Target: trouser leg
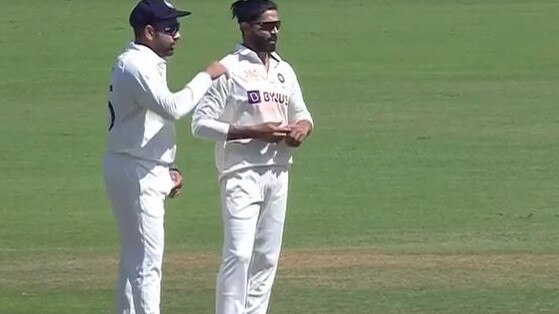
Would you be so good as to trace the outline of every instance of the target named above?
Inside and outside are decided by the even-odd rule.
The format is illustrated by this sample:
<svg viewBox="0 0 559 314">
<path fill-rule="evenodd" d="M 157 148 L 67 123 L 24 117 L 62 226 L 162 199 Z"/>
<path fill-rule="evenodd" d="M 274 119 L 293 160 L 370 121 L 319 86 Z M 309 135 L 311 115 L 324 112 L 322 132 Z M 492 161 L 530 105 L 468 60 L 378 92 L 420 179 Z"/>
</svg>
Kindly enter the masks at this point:
<svg viewBox="0 0 559 314">
<path fill-rule="evenodd" d="M 258 175 L 252 171 L 249 170 L 232 174 L 221 180 L 223 237 L 221 264 L 216 283 L 216 314 L 243 314 L 246 302 L 248 282 L 248 270 L 252 254 L 257 222 L 262 199 L 260 191 Z"/>
<path fill-rule="evenodd" d="M 161 273 L 164 243 L 163 216 L 155 217 L 145 213 L 140 213 L 137 222 L 137 226 L 133 223 L 121 228 L 124 232 L 122 244 L 122 262 L 125 275 L 128 279 L 128 283 L 124 293 L 127 294 L 131 292 L 134 306 L 136 314 L 158 314 L 160 305 Z M 129 217 L 128 223 L 132 221 L 133 217 Z M 146 201 L 143 197 L 141 203 L 145 203 Z M 146 200 L 149 202 L 153 202 L 153 200 Z"/>
<path fill-rule="evenodd" d="M 121 248 L 120 258 L 119 277 L 117 284 L 117 314 L 159 314 L 161 273 L 164 244 L 164 204 L 165 194 L 161 187 L 166 186 L 168 178 L 161 179 L 158 174 L 165 173 L 160 169 L 146 169 L 135 164 L 128 159 L 116 156 L 105 156 L 105 177 L 108 195 L 111 201 L 118 228 Z"/>
<path fill-rule="evenodd" d="M 116 313 L 121 314 L 135 314 L 132 293 L 132 288 L 129 281 L 124 268 L 122 264 L 122 256 L 120 259 L 119 273 L 118 274 L 116 292 Z"/>
<path fill-rule="evenodd" d="M 248 292 L 248 297 L 244 314 L 264 314 L 267 310 L 280 254 L 286 212 L 288 183 L 288 171 L 283 169 L 273 168 L 268 171 L 263 175 L 265 190 L 265 196 L 258 221 L 255 241 L 251 263 L 249 267 Z"/>
</svg>

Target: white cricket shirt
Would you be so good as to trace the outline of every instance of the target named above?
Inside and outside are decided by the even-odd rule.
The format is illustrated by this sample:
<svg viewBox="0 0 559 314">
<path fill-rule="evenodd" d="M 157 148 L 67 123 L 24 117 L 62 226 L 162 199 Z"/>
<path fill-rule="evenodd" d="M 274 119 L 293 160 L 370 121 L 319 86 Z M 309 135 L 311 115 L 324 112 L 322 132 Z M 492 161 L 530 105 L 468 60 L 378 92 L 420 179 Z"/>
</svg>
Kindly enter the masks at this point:
<svg viewBox="0 0 559 314">
<path fill-rule="evenodd" d="M 138 159 L 155 162 L 166 166 L 174 162 L 176 150 L 174 122 L 189 113 L 196 105 L 210 86 L 212 81 L 208 73 L 201 72 L 183 89 L 175 93 L 169 91 L 166 75 L 166 60 L 160 57 L 148 47 L 131 42 L 127 46 L 125 50 L 118 58 L 112 70 L 109 95 L 109 122 L 106 146 L 106 151 L 128 155 Z"/>
<path fill-rule="evenodd" d="M 213 82 L 212 86 L 204 96 L 193 114 L 192 121 L 192 131 L 195 136 L 216 140 L 215 155 L 216 166 L 221 176 L 234 171 L 249 167 L 277 165 L 289 165 L 292 161 L 292 154 L 294 149 L 288 146 L 284 142 L 272 143 L 256 139 L 227 140 L 227 135 L 230 125 L 246 126 L 269 122 L 289 123 L 301 120 L 306 120 L 313 124 L 312 118 L 305 104 L 297 77 L 292 67 L 275 53 L 271 54 L 268 73 L 256 53 L 244 46 L 239 44 L 235 48 L 234 52 L 221 60 L 230 74 L 229 79 L 223 76 Z"/>
</svg>

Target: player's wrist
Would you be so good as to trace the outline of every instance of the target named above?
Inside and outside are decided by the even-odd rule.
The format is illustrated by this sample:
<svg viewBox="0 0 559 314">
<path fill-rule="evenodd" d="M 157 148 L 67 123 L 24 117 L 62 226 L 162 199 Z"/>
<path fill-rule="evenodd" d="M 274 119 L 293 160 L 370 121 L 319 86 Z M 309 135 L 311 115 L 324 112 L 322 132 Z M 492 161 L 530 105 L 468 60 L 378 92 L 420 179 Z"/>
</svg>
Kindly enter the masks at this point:
<svg viewBox="0 0 559 314">
<path fill-rule="evenodd" d="M 260 131 L 257 126 L 246 126 L 230 125 L 229 131 L 228 134 L 228 140 L 241 139 L 257 139 L 262 137 L 264 135 Z"/>
<path fill-rule="evenodd" d="M 227 136 L 228 141 L 229 140 L 233 140 L 245 138 L 247 137 L 247 128 L 245 127 L 238 126 L 234 125 L 230 125 L 229 128 Z"/>
</svg>

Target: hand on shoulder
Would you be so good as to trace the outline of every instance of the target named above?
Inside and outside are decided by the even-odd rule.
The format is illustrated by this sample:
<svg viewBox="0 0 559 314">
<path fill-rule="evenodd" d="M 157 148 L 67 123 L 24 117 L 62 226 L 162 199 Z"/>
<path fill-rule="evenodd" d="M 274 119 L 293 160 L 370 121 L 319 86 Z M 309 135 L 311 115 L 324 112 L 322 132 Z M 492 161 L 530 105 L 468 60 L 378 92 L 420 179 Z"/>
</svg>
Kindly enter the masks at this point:
<svg viewBox="0 0 559 314">
<path fill-rule="evenodd" d="M 212 80 L 214 80 L 218 78 L 223 75 L 229 76 L 228 70 L 221 62 L 217 61 L 213 61 L 206 69 L 205 72 L 209 74 Z"/>
</svg>

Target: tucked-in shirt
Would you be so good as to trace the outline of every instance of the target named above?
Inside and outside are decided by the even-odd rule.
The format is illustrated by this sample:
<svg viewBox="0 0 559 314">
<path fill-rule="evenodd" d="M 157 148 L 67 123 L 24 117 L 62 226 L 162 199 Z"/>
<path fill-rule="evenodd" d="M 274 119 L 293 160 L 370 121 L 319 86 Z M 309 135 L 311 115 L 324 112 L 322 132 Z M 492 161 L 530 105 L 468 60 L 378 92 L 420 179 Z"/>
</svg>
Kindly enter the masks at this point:
<svg viewBox="0 0 559 314">
<path fill-rule="evenodd" d="M 135 158 L 166 165 L 174 162 L 176 151 L 174 122 L 189 113 L 196 105 L 213 82 L 206 72 L 199 73 L 189 82 L 185 88 L 175 93 L 170 91 L 167 84 L 166 69 L 166 61 L 149 48 L 145 46 L 131 42 L 117 59 L 116 63 L 113 67 L 109 90 L 109 108 L 108 131 L 106 146 L 106 152 L 126 154 Z"/>
<path fill-rule="evenodd" d="M 193 114 L 192 123 L 192 131 L 194 135 L 203 138 L 216 140 L 215 155 L 216 166 L 221 176 L 234 171 L 249 167 L 270 166 L 276 165 L 283 166 L 289 165 L 292 161 L 293 148 L 288 146 L 282 141 L 278 143 L 271 143 L 257 139 L 247 139 L 227 140 L 229 125 L 245 126 L 271 122 L 286 124 L 301 120 L 308 120 L 312 125 L 313 121 L 304 101 L 299 83 L 296 75 L 290 64 L 280 58 L 278 54 L 272 53 L 269 60 L 269 67 L 267 72 L 263 63 L 255 52 L 242 45 L 237 45 L 234 51 L 221 60 L 230 74 L 229 78 L 221 77 L 213 82 L 212 86 L 204 96 Z"/>
</svg>

